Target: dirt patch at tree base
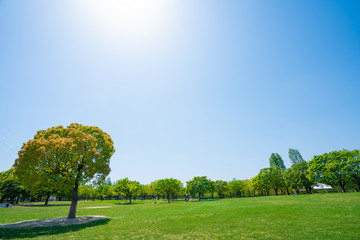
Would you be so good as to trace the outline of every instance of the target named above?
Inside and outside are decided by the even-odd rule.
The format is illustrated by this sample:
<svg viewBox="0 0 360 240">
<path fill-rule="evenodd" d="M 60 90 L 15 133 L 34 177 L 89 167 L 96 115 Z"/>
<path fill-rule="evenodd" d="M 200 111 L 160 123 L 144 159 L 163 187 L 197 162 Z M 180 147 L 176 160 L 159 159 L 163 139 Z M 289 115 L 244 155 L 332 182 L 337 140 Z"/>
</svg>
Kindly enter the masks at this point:
<svg viewBox="0 0 360 240">
<path fill-rule="evenodd" d="M 104 216 L 80 216 L 73 219 L 67 219 L 66 217 L 50 218 L 33 220 L 25 221 L 18 222 L 10 224 L 2 224 L 1 223 L 0 228 L 27 228 L 44 227 L 63 226 L 76 225 L 83 224 L 99 220 L 108 219 Z"/>
</svg>

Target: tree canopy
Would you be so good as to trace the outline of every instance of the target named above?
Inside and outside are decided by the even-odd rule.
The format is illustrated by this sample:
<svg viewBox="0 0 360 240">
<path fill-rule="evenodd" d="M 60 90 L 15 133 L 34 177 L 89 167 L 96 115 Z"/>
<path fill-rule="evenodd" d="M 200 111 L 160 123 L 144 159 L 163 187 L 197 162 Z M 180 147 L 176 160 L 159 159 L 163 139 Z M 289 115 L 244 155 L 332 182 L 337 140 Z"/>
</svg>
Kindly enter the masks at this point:
<svg viewBox="0 0 360 240">
<path fill-rule="evenodd" d="M 299 151 L 297 149 L 293 149 L 289 148 L 289 157 L 292 164 L 294 164 L 299 163 L 304 161 L 304 160 L 301 155 Z"/>
<path fill-rule="evenodd" d="M 187 182 L 187 187 L 189 192 L 193 195 L 198 194 L 199 200 L 201 200 L 201 198 L 206 192 L 211 191 L 214 185 L 213 186 L 212 181 L 205 176 L 201 176 L 203 177 L 195 177 L 191 180 Z"/>
<path fill-rule="evenodd" d="M 299 190 L 304 188 L 308 194 L 312 192 L 312 188 L 315 183 L 314 182 L 310 180 L 308 167 L 308 163 L 306 161 L 302 161 L 292 165 L 292 167 L 287 169 L 284 173 L 284 179 L 286 184 L 296 191 L 297 195 L 301 191 Z"/>
<path fill-rule="evenodd" d="M 218 180 L 214 182 L 214 189 L 216 193 L 217 191 L 217 193 L 219 197 L 219 198 L 223 198 L 225 193 L 228 191 L 228 183 L 226 181 L 220 180 Z"/>
<path fill-rule="evenodd" d="M 270 166 L 272 168 L 278 167 L 279 168 L 282 170 L 285 170 L 286 168 L 283 160 L 281 156 L 277 153 L 272 153 L 269 160 Z"/>
<path fill-rule="evenodd" d="M 244 191 L 245 184 L 242 180 L 238 180 L 234 179 L 228 183 L 227 187 L 231 197 L 241 197 L 243 191 Z"/>
<path fill-rule="evenodd" d="M 133 196 L 137 194 L 140 189 L 141 186 L 139 182 L 135 181 L 132 181 L 127 178 L 123 178 L 125 179 L 120 180 L 116 183 L 114 187 L 114 191 L 120 194 L 126 195 L 124 196 L 128 198 L 129 198 L 130 202 L 129 201 L 130 205 L 133 197 Z"/>
<path fill-rule="evenodd" d="M 173 196 L 173 199 L 175 194 L 179 193 L 183 186 L 182 182 L 179 180 L 171 178 L 167 179 L 161 179 L 157 181 L 156 185 L 156 189 L 161 193 L 166 194 L 168 199 L 168 203 L 170 203 L 170 196 Z"/>
<path fill-rule="evenodd" d="M 76 209 L 78 197 L 78 188 L 80 184 L 88 182 L 94 178 L 99 181 L 104 181 L 110 170 L 109 164 L 111 156 L 115 151 L 111 137 L 99 128 L 92 126 L 86 126 L 74 123 L 66 127 L 60 126 L 38 131 L 34 138 L 23 145 L 14 164 L 15 173 L 23 184 L 31 190 L 35 190 L 40 186 L 57 190 L 72 189 L 72 201 L 68 216 L 69 219 L 76 217 Z"/>
<path fill-rule="evenodd" d="M 346 192 L 346 186 L 349 184 L 353 184 L 356 189 L 360 189 L 360 157 L 359 150 L 355 150 L 351 151 L 347 150 L 342 150 L 340 151 L 335 151 L 316 156 L 309 162 L 309 168 L 311 180 L 317 182 L 324 183 L 334 187 L 338 187 L 342 189 L 343 192 Z"/>
</svg>

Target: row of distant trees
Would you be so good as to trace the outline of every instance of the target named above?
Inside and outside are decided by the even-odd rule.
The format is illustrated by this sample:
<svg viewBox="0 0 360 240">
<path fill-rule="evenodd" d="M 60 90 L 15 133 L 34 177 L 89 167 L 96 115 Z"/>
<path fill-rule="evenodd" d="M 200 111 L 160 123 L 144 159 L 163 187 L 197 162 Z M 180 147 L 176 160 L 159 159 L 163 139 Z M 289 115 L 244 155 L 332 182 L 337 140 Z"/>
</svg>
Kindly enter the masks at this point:
<svg viewBox="0 0 360 240">
<path fill-rule="evenodd" d="M 315 185 L 321 184 L 327 184 L 337 191 L 347 192 L 348 191 L 360 191 L 360 155 L 359 150 L 347 150 L 335 151 L 316 156 L 308 162 L 304 160 L 298 150 L 294 149 L 289 149 L 289 157 L 292 164 L 290 168 L 286 169 L 283 159 L 279 154 L 273 153 L 270 157 L 269 162 L 270 168 L 261 169 L 258 175 L 251 179 L 253 191 L 265 195 L 269 195 L 273 193 L 277 194 L 290 194 L 294 193 L 298 194 L 302 191 L 311 194 Z"/>
<path fill-rule="evenodd" d="M 96 187 L 85 185 L 80 186 L 79 193 L 80 198 L 84 200 L 99 199 L 123 199 L 127 199 L 130 201 L 135 198 L 140 199 L 166 199 L 170 203 L 171 200 L 182 199 L 187 195 L 200 200 L 205 197 L 218 198 L 231 197 L 241 197 L 246 195 L 250 196 L 251 180 L 238 180 L 234 179 L 229 182 L 221 180 L 212 181 L 205 176 L 194 177 L 194 178 L 186 183 L 186 186 L 179 180 L 171 178 L 157 180 L 146 185 L 142 185 L 136 181 L 132 181 L 127 178 L 111 183 L 111 180 L 108 178 L 105 183 Z"/>
<path fill-rule="evenodd" d="M 187 194 L 193 198 L 197 198 L 200 200 L 205 197 L 216 198 L 225 198 L 259 196 L 286 194 L 313 193 L 313 188 L 319 183 L 328 184 L 336 190 L 344 192 L 351 191 L 360 191 L 360 154 L 359 150 L 355 150 L 351 151 L 347 150 L 335 151 L 316 156 L 309 162 L 305 161 L 297 149 L 289 149 L 289 157 L 292 164 L 290 168 L 286 168 L 282 157 L 276 153 L 271 154 L 269 161 L 269 167 L 260 170 L 259 174 L 250 179 L 244 180 L 238 180 L 234 179 L 230 181 L 218 180 L 214 181 L 204 176 L 198 176 L 186 182 L 186 186 L 179 180 L 171 178 L 154 181 L 147 185 L 143 185 L 136 181 L 130 180 L 126 178 L 113 182 L 108 178 L 101 183 L 85 184 L 79 186 L 79 192 L 78 197 L 83 200 L 106 199 L 126 199 L 131 203 L 133 199 L 165 199 L 169 202 L 176 199 L 183 198 Z M 20 183 L 12 169 L 0 173 L 0 202 L 8 201 L 12 203 L 25 200 L 38 201 L 44 198 L 46 205 L 50 196 L 55 196 L 59 199 L 67 199 L 71 197 L 71 189 L 64 188 L 60 191 L 56 188 L 52 189 L 48 186 L 44 187 L 40 184 L 34 183 L 34 187 L 30 190 Z"/>
</svg>

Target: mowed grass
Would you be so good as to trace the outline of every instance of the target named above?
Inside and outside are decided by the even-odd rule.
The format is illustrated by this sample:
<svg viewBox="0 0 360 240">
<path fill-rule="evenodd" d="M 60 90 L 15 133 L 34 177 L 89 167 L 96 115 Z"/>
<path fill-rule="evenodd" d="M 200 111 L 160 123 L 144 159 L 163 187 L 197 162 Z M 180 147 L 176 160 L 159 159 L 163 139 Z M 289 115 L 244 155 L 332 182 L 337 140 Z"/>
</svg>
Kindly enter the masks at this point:
<svg viewBox="0 0 360 240">
<path fill-rule="evenodd" d="M 291 196 L 279 196 L 233 199 L 194 201 L 187 202 L 179 201 L 169 204 L 165 201 L 160 200 L 158 204 L 153 204 L 153 201 L 135 201 L 135 204 L 129 205 L 122 201 L 81 201 L 78 205 L 77 215 L 106 215 L 109 219 L 81 225 L 62 227 L 14 229 L 0 229 L 0 238 L 7 239 L 82 239 L 360 239 L 360 193 L 331 194 L 322 194 Z M 40 205 L 0 209 L 0 223 L 2 224 L 34 219 L 68 216 L 69 202 L 51 203 L 51 206 L 44 207 Z M 110 208 L 86 208 L 99 206 L 110 206 Z"/>
</svg>

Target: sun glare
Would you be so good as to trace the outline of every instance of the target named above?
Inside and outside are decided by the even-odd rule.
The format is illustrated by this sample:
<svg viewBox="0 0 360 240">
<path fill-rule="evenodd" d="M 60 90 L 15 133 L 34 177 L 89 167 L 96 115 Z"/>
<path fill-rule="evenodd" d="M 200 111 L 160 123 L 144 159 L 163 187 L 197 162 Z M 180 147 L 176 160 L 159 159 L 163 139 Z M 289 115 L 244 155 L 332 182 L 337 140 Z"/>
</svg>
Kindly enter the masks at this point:
<svg viewBox="0 0 360 240">
<path fill-rule="evenodd" d="M 117 39 L 135 41 L 152 41 L 162 35 L 167 30 L 169 21 L 171 21 L 171 7 L 169 1 L 157 0 L 150 1 L 148 0 L 89 0 L 85 1 L 77 1 L 78 5 L 77 17 L 80 17 L 83 22 L 99 37 L 114 39 L 116 41 Z"/>
</svg>

